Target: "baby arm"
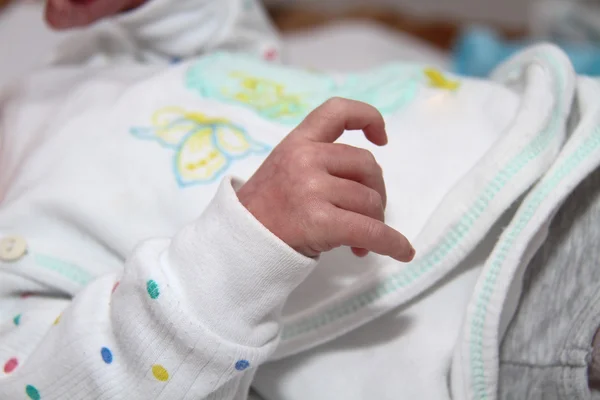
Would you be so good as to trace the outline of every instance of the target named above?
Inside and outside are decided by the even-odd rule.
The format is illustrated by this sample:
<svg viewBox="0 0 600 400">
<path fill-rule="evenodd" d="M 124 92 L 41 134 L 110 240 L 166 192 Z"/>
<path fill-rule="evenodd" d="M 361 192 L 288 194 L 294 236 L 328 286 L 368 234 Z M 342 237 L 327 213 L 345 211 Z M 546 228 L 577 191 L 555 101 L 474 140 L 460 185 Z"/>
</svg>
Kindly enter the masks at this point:
<svg viewBox="0 0 600 400">
<path fill-rule="evenodd" d="M 86 26 L 104 19 L 104 21 L 74 35 L 68 39 L 56 51 L 54 63 L 67 63 L 72 64 L 92 61 L 99 58 L 112 61 L 124 59 L 148 62 L 161 62 L 183 59 L 219 49 L 249 52 L 271 59 L 278 57 L 280 46 L 276 31 L 269 20 L 259 0 L 49 0 L 46 7 L 46 21 L 57 30 Z"/>
<path fill-rule="evenodd" d="M 369 140 L 381 146 L 387 142 L 382 116 L 373 108 L 360 102 L 335 99 L 316 109 L 278 146 L 245 185 L 226 179 L 211 203 L 199 218 L 184 228 L 171 239 L 154 239 L 141 244 L 127 262 L 119 284 L 115 276 L 101 276 L 73 298 L 32 296 L 22 299 L 18 293 L 27 285 L 14 276 L 19 271 L 4 269 L 0 279 L 0 309 L 6 318 L 0 332 L 0 365 L 4 365 L 4 374 L 0 376 L 0 398 L 62 399 L 79 398 L 117 399 L 244 399 L 257 366 L 267 360 L 277 345 L 282 307 L 289 294 L 312 270 L 320 253 L 344 245 L 354 247 L 356 252 L 372 251 L 408 262 L 415 254 L 405 237 L 384 224 L 385 189 L 380 168 L 368 151 L 333 143 L 345 130 L 362 129 Z"/>
<path fill-rule="evenodd" d="M 198 220 L 185 227 L 171 239 L 153 239 L 140 245 L 126 263 L 120 282 L 113 275 L 100 277 L 71 300 L 52 300 L 34 296 L 23 299 L 7 295 L 1 300 L 0 309 L 14 310 L 0 332 L 0 365 L 4 365 L 4 374 L 0 375 L 0 399 L 24 399 L 26 393 L 33 399 L 167 399 L 244 398 L 256 367 L 266 360 L 276 344 L 279 330 L 278 321 L 281 307 L 290 291 L 311 271 L 315 261 L 295 252 L 265 229 L 239 204 L 231 181 L 224 181 L 213 201 Z"/>
</svg>

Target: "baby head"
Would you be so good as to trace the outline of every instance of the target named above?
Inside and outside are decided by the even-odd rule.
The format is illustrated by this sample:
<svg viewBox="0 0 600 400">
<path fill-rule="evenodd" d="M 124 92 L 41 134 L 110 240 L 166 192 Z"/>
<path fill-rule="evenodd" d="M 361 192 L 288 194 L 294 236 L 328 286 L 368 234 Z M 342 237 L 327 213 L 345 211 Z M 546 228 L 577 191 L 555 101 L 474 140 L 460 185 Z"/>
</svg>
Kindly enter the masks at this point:
<svg viewBox="0 0 600 400">
<path fill-rule="evenodd" d="M 48 0 L 46 4 L 45 17 L 49 25 L 55 29 L 66 29 L 87 26 L 103 18 L 132 9 L 146 2 L 148 0 Z"/>
</svg>

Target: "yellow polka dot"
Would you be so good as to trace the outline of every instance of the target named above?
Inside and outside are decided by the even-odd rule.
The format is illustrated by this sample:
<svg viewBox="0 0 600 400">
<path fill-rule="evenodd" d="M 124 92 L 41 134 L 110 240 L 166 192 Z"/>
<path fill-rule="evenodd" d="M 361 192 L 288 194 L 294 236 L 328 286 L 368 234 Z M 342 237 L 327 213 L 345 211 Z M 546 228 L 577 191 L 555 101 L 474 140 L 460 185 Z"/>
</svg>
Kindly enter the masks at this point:
<svg viewBox="0 0 600 400">
<path fill-rule="evenodd" d="M 155 378 L 160 381 L 166 381 L 169 379 L 169 375 L 167 370 L 161 365 L 157 364 L 156 364 L 152 366 L 152 372 Z"/>
<path fill-rule="evenodd" d="M 60 321 L 62 314 L 61 314 L 54 320 L 53 325 L 57 325 Z"/>
</svg>

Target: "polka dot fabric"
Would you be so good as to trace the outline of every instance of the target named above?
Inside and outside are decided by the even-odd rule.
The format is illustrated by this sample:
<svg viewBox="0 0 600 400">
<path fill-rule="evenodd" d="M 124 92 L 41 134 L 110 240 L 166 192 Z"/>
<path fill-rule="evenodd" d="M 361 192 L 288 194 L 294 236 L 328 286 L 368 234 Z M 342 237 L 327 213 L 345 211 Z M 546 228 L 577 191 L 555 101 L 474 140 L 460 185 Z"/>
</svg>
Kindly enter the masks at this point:
<svg viewBox="0 0 600 400">
<path fill-rule="evenodd" d="M 238 360 L 235 365 L 235 369 L 239 371 L 242 371 L 248 368 L 249 368 L 250 364 L 249 361 L 245 360 Z"/>
<path fill-rule="evenodd" d="M 160 364 L 156 364 L 152 366 L 152 373 L 155 378 L 160 381 L 167 381 L 169 378 L 169 374 L 167 370 L 161 365 Z"/>
<path fill-rule="evenodd" d="M 146 285 L 147 289 L 147 292 L 151 299 L 157 299 L 160 295 L 160 290 L 157 282 L 153 280 L 148 280 Z"/>
<path fill-rule="evenodd" d="M 276 48 L 271 48 L 267 50 L 266 50 L 263 55 L 264 59 L 268 61 L 274 61 L 278 59 L 279 58 L 279 54 Z"/>
<path fill-rule="evenodd" d="M 274 346 L 272 336 L 261 338 L 262 324 L 276 324 L 280 315 L 270 315 L 280 302 L 279 298 L 266 305 L 241 290 L 231 290 L 229 285 L 239 288 L 241 284 L 253 288 L 253 294 L 271 290 L 284 292 L 285 299 L 300 279 L 252 279 L 255 273 L 263 277 L 260 266 L 273 265 L 293 277 L 296 270 L 302 278 L 311 265 L 288 265 L 295 254 L 286 253 L 274 260 L 252 261 L 257 253 L 237 244 L 231 248 L 210 244 L 204 237 L 195 235 L 183 245 L 177 242 L 179 234 L 171 241 L 150 241 L 149 245 L 160 247 L 150 251 L 142 245 L 139 252 L 129 255 L 118 284 L 113 274 L 100 275 L 71 297 L 64 296 L 72 289 L 65 287 L 55 294 L 34 295 L 31 299 L 20 299 L 18 290 L 11 301 L 19 303 L 16 310 L 4 318 L 5 330 L 0 331 L 0 382 L 3 377 L 10 385 L 0 385 L 0 400 L 125 399 L 180 399 L 184 390 L 186 398 L 197 399 L 217 398 L 227 400 L 244 397 L 242 382 L 268 357 Z M 218 226 L 206 230 L 211 234 L 231 240 L 246 228 L 218 233 Z M 219 264 L 214 260 L 226 260 L 231 254 L 245 263 Z M 255 227 L 255 220 L 249 220 L 245 212 L 234 218 Z M 261 227 L 259 233 L 252 231 L 252 238 L 264 234 L 270 241 L 273 237 Z M 238 283 L 240 268 L 253 273 Z M 277 251 L 266 245 L 267 251 L 258 253 L 272 257 Z M 289 291 L 275 287 L 280 280 L 290 285 Z M 224 300 L 236 302 L 238 308 L 222 307 Z M 239 208 L 239 202 L 230 184 L 232 200 Z M 212 270 L 223 275 L 206 280 Z M 212 216 L 210 221 L 222 221 L 220 214 Z M 260 286 L 262 281 L 270 282 L 268 289 Z M 159 257 L 173 250 L 172 257 Z M 227 285 L 214 286 L 219 279 Z M 224 215 L 232 214 L 225 206 Z M 243 311 L 248 306 L 248 319 Z M 212 250 L 225 253 L 213 255 Z M 277 240 L 273 247 L 281 246 Z"/>
<path fill-rule="evenodd" d="M 111 351 L 107 347 L 103 347 L 101 350 L 101 356 L 103 360 L 106 364 L 111 364 L 113 361 L 113 356 Z"/>
<path fill-rule="evenodd" d="M 34 400 L 41 400 L 41 396 L 37 388 L 31 385 L 27 385 L 25 389 L 25 392 L 29 399 Z"/>
<path fill-rule="evenodd" d="M 18 366 L 18 362 L 17 358 L 10 358 L 4 365 L 3 370 L 5 374 L 9 374 L 13 372 Z"/>
</svg>

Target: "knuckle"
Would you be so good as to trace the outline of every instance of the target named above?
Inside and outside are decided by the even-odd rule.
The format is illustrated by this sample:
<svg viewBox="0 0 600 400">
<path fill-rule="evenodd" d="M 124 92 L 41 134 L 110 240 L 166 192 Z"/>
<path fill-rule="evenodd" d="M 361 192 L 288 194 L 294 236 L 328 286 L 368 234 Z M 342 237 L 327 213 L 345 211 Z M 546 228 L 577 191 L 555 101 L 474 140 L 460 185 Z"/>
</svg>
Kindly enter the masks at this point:
<svg viewBox="0 0 600 400">
<path fill-rule="evenodd" d="M 330 97 L 324 104 L 324 108 L 330 113 L 334 115 L 340 114 L 346 105 L 347 101 L 347 100 L 343 98 L 339 97 Z"/>
<path fill-rule="evenodd" d="M 319 178 L 314 176 L 307 176 L 304 181 L 304 191 L 307 193 L 312 194 L 321 193 L 321 192 L 323 188 L 323 184 L 322 179 Z"/>
<path fill-rule="evenodd" d="M 290 152 L 290 157 L 294 164 L 299 167 L 307 168 L 315 165 L 317 160 L 316 155 L 309 146 L 303 145 L 305 146 L 300 146 L 293 148 Z"/>
<path fill-rule="evenodd" d="M 371 151 L 364 149 L 362 149 L 362 154 L 366 162 L 367 162 L 372 166 L 378 165 L 378 164 L 374 155 Z"/>
<path fill-rule="evenodd" d="M 384 236 L 384 232 L 383 225 L 379 223 L 374 222 L 367 224 L 367 225 L 365 229 L 367 236 L 374 239 L 380 239 Z"/>
<path fill-rule="evenodd" d="M 318 229 L 322 229 L 329 224 L 330 218 L 329 214 L 324 207 L 315 202 L 313 202 L 308 208 L 308 218 L 310 226 L 312 226 Z"/>
<path fill-rule="evenodd" d="M 382 207 L 383 199 L 380 193 L 374 190 L 370 189 L 368 193 L 368 203 L 370 208 L 375 211 L 379 211 Z"/>
<path fill-rule="evenodd" d="M 299 167 L 306 168 L 308 168 L 315 165 L 315 159 L 314 155 L 309 152 L 303 152 L 297 155 L 296 161 Z"/>
</svg>

